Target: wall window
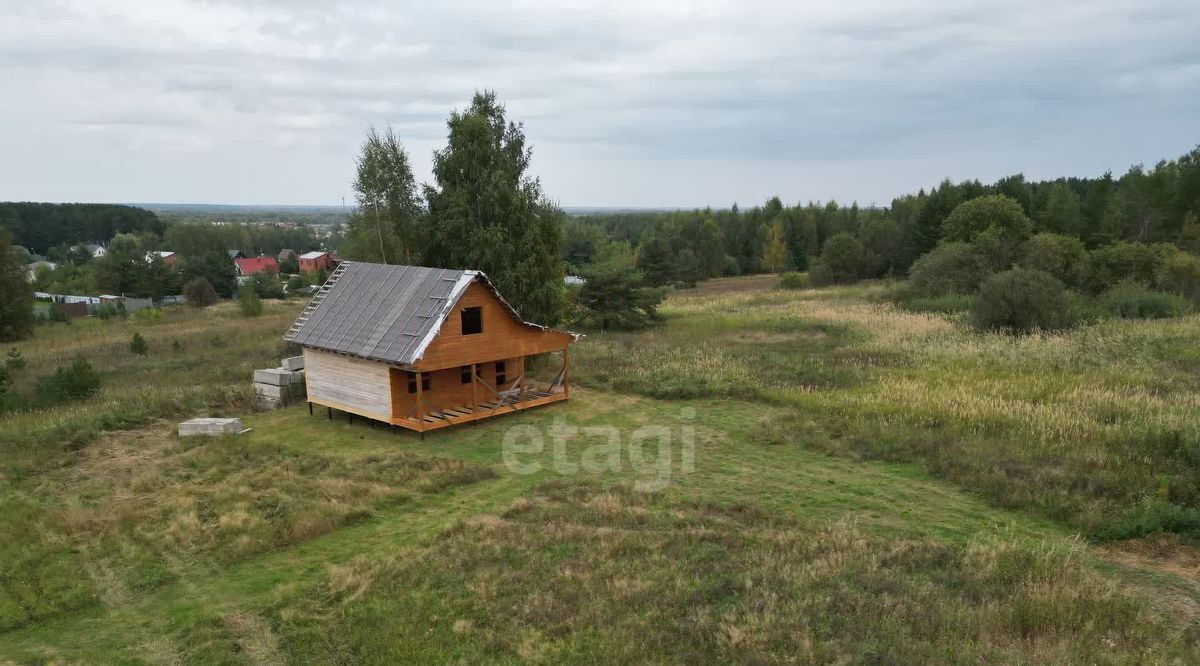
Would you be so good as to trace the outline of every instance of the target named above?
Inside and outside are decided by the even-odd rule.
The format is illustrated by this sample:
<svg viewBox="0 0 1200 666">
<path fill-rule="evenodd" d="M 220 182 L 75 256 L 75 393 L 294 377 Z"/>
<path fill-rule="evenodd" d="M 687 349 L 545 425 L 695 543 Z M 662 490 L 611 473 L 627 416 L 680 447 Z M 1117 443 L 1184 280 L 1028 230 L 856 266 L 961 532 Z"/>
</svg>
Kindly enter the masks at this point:
<svg viewBox="0 0 1200 666">
<path fill-rule="evenodd" d="M 462 384 L 470 384 L 472 381 L 472 366 L 463 366 L 461 369 L 460 378 Z"/>
<path fill-rule="evenodd" d="M 408 373 L 408 391 L 411 395 L 417 393 L 416 373 Z M 421 388 L 424 393 L 430 390 L 430 375 L 423 375 L 421 382 Z"/>
<path fill-rule="evenodd" d="M 506 382 L 506 376 L 505 372 L 506 368 L 504 360 L 495 363 L 496 380 L 495 381 L 497 388 L 501 388 Z"/>
<path fill-rule="evenodd" d="M 482 333 L 482 307 L 466 307 L 461 312 L 461 335 L 470 335 Z"/>
</svg>

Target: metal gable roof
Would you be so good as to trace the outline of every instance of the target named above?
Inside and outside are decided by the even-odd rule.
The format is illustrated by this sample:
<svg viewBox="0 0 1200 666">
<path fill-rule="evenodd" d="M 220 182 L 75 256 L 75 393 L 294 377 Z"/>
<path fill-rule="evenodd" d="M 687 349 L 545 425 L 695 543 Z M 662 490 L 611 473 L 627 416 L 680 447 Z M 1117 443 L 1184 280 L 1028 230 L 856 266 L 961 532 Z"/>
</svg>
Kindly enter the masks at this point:
<svg viewBox="0 0 1200 666">
<path fill-rule="evenodd" d="M 301 345 L 401 365 L 415 364 L 440 330 L 443 321 L 470 284 L 478 278 L 487 284 L 514 318 L 529 326 L 542 327 L 522 321 L 516 312 L 497 292 L 485 275 L 477 271 L 348 262 L 343 262 L 283 338 Z"/>
</svg>

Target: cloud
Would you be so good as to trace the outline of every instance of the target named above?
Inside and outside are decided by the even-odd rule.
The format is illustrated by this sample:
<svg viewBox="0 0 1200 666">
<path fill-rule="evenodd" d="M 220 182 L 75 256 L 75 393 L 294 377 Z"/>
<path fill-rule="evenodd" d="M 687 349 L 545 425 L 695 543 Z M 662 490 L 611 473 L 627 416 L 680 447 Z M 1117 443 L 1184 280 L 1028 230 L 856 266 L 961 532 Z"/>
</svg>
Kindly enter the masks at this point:
<svg viewBox="0 0 1200 666">
<path fill-rule="evenodd" d="M 984 178 L 1019 170 L 1050 177 L 1062 168 L 1086 175 L 1184 152 L 1196 141 L 1194 122 L 1200 107 L 1199 5 L 1162 0 L 980 3 L 921 0 L 840 2 L 571 2 L 413 3 L 285 1 L 66 0 L 0 5 L 0 80 L 8 98 L 0 107 L 0 146 L 21 159 L 0 164 L 0 197 L 323 203 L 347 195 L 354 154 L 367 124 L 393 124 L 427 178 L 428 154 L 444 137 L 446 116 L 479 88 L 495 88 L 535 145 L 535 166 L 551 194 L 567 204 L 698 205 L 760 200 L 777 193 L 791 199 L 838 197 L 880 201 L 947 176 Z"/>
</svg>

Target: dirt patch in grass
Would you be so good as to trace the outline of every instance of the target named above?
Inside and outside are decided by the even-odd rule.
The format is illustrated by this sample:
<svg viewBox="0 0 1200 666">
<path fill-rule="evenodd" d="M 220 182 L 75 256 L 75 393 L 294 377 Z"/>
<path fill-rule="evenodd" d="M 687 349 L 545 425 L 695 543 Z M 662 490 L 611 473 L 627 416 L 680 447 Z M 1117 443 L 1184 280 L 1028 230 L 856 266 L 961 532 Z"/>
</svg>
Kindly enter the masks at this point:
<svg viewBox="0 0 1200 666">
<path fill-rule="evenodd" d="M 1196 583 L 1200 592 L 1200 545 L 1193 541 L 1185 542 L 1176 535 L 1163 534 L 1150 537 L 1109 544 L 1103 547 L 1101 552 L 1115 560 L 1143 568 L 1153 569 L 1186 579 Z"/>
</svg>

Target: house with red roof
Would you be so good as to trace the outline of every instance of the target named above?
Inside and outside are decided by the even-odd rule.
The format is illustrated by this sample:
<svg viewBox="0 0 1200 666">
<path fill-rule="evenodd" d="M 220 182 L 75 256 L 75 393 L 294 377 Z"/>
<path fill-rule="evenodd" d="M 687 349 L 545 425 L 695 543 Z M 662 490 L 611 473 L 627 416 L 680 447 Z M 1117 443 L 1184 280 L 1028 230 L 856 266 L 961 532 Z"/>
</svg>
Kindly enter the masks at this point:
<svg viewBox="0 0 1200 666">
<path fill-rule="evenodd" d="M 245 277 L 265 272 L 279 273 L 279 268 L 276 259 L 273 257 L 259 256 L 261 257 L 247 258 L 243 257 L 234 259 L 239 276 Z"/>
</svg>

